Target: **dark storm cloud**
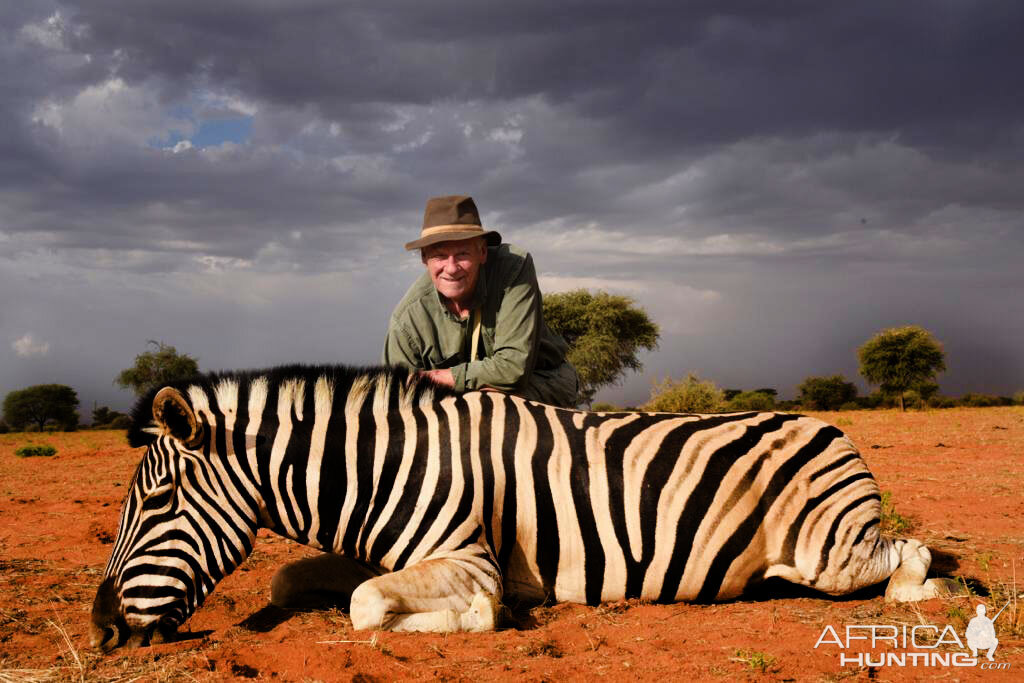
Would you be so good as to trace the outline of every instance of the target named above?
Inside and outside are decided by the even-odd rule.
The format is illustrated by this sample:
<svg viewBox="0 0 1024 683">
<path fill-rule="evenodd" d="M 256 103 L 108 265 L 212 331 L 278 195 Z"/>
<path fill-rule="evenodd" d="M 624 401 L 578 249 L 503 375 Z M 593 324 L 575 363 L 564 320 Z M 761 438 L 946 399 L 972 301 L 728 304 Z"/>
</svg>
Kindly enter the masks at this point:
<svg viewBox="0 0 1024 683">
<path fill-rule="evenodd" d="M 1024 5 L 1014 2 L 567 2 L 258 0 L 70 0 L 5 4 L 0 16 L 0 284 L 10 293 L 0 324 L 7 345 L 28 336 L 51 349 L 40 366 L 72 351 L 109 370 L 123 364 L 95 349 L 117 348 L 122 357 L 150 337 L 197 340 L 193 351 L 215 367 L 293 360 L 372 360 L 388 311 L 357 293 L 372 290 L 383 301 L 397 300 L 419 263 L 399 248 L 417 225 L 425 196 L 465 191 L 477 196 L 486 221 L 534 251 L 543 279 L 556 285 L 621 288 L 657 314 L 666 336 L 648 366 L 658 374 L 698 368 L 724 383 L 785 386 L 807 372 L 850 372 L 850 348 L 884 325 L 918 322 L 931 326 L 950 348 L 985 356 L 987 365 L 961 366 L 951 385 L 968 390 L 972 377 L 1024 382 L 1015 348 L 1023 323 L 1005 313 L 1022 293 L 1016 266 L 1024 256 L 1024 93 L 1013 80 L 1024 67 L 1018 36 Z M 340 324 L 297 340 L 290 329 L 312 310 L 364 321 L 357 333 Z M 201 146 L 199 133 L 206 123 L 243 120 L 241 143 Z M 47 283 L 91 300 L 88 316 L 55 292 L 40 293 Z M 239 344 L 218 352 L 228 321 L 245 331 Z M 79 333 L 91 318 L 117 321 L 107 332 Z M 0 367 L 15 367 L 15 351 L 0 346 Z M 337 338 L 356 356 L 331 355 Z"/>
<path fill-rule="evenodd" d="M 4 162 L 13 186 L 46 187 L 47 208 L 66 202 L 85 217 L 95 208 L 120 212 L 116 220 L 134 231 L 153 202 L 188 203 L 224 229 L 219 244 L 230 245 L 233 225 L 252 237 L 254 215 L 278 226 L 287 217 L 300 227 L 323 227 L 325 217 L 368 218 L 383 206 L 400 207 L 402 221 L 416 209 L 406 193 L 428 172 L 442 186 L 475 176 L 513 224 L 554 216 L 616 219 L 636 214 L 624 196 L 634 185 L 656 180 L 716 149 L 748 139 L 803 138 L 819 133 L 890 136 L 928 156 L 945 157 L 970 140 L 972 152 L 999 143 L 1019 148 L 1020 88 L 1008 87 L 1003 75 L 1021 65 L 1011 27 L 1020 24 L 1024 9 L 1014 3 L 992 4 L 981 13 L 962 3 L 786 3 L 781 5 L 659 2 L 619 3 L 403 3 L 265 2 L 105 2 L 40 5 L 32 15 L 18 9 L 6 27 L 45 22 L 58 7 L 61 24 L 53 30 L 66 47 L 55 52 L 23 38 L 4 56 L 18 85 L 9 97 L 7 117 L 19 132 Z M 210 86 L 255 101 L 263 108 L 253 132 L 255 143 L 288 145 L 309 155 L 305 163 L 291 163 L 264 150 L 237 150 L 230 174 L 192 153 L 169 161 L 157 150 L 109 146 L 91 156 L 80 150 L 70 160 L 54 133 L 28 121 L 43 97 L 56 100 L 114 77 L 152 91 L 168 107 Z M 813 192 L 768 196 L 785 178 L 747 192 L 749 180 L 760 185 L 775 159 L 733 155 L 733 167 L 699 187 L 703 202 L 728 201 L 727 211 L 745 212 L 744 201 L 756 207 L 745 223 L 763 225 L 759 200 L 813 200 Z M 463 133 L 465 127 L 521 108 L 519 159 L 500 158 Z M 432 140 L 410 152 L 395 151 L 395 134 L 382 129 L 402 122 L 402 106 L 416 109 L 414 128 L 429 126 Z M 332 151 L 354 156 L 353 169 L 374 163 L 357 155 L 378 155 L 387 183 L 359 181 L 357 173 L 315 163 L 330 158 Z M 302 134 L 312 117 L 336 125 L 334 136 Z M 196 225 L 196 215 L 179 207 L 179 226 Z M 44 209 L 35 218 L 59 230 Z M 836 143 L 840 147 L 858 144 L 856 136 Z"/>
<path fill-rule="evenodd" d="M 626 143 L 658 147 L 730 141 L 753 135 L 791 135 L 823 130 L 892 131 L 906 129 L 923 144 L 939 135 L 1004 141 L 1005 125 L 1015 123 L 1024 94 L 1006 80 L 1022 66 L 1017 40 L 1024 13 L 1019 3 L 873 3 L 767 3 L 587 2 L 560 3 L 448 2 L 331 3 L 87 2 L 71 10 L 72 20 L 85 28 L 74 42 L 76 48 L 117 62 L 120 75 L 135 82 L 159 76 L 179 85 L 193 78 L 228 84 L 252 96 L 290 106 L 310 105 L 347 119 L 376 118 L 381 113 L 361 104 L 428 104 L 439 100 L 510 99 L 539 94 L 588 118 L 607 121 Z"/>
<path fill-rule="evenodd" d="M 993 161 L 1020 150 L 1021 89 L 1008 86 L 1005 76 L 1022 66 L 1012 29 L 1024 20 L 1024 9 L 1015 3 L 988 4 L 982 12 L 965 3 L 740 3 L 558 3 L 368 3 L 300 2 L 296 3 L 122 2 L 62 3 L 60 34 L 68 48 L 35 64 L 42 47 L 10 56 L 23 82 L 14 122 L 25 132 L 27 114 L 47 87 L 50 99 L 116 76 L 132 86 L 154 89 L 167 106 L 209 86 L 257 102 L 263 109 L 253 131 L 255 143 L 290 145 L 321 161 L 332 154 L 380 155 L 387 183 L 360 183 L 355 175 L 309 162 L 289 168 L 282 160 L 240 150 L 230 175 L 197 158 L 162 161 L 154 150 L 104 149 L 103 158 L 68 163 L 59 142 L 38 126 L 18 138 L 36 145 L 9 151 L 10 174 L 48 183 L 67 202 L 124 208 L 123 223 L 138 221 L 132 209 L 160 200 L 180 201 L 215 214 L 211 222 L 252 230 L 254 214 L 277 226 L 288 216 L 299 227 L 322 226 L 324 217 L 365 218 L 387 206 L 401 208 L 400 221 L 416 212 L 406 193 L 428 173 L 443 188 L 475 177 L 511 223 L 527 223 L 554 215 L 587 220 L 635 217 L 635 206 L 622 198 L 634 185 L 657 181 L 707 154 L 744 140 L 802 138 L 819 134 L 847 135 L 832 145 L 839 156 L 854 152 L 863 136 L 888 136 L 931 160 L 982 153 Z M 789 220 L 764 222 L 760 200 L 814 203 L 816 194 L 790 185 L 781 196 L 767 196 L 786 184 L 772 156 L 794 152 L 779 148 L 732 155 L 732 166 L 698 188 L 713 212 L 754 210 L 735 229 L 802 227 Z M 521 109 L 519 159 L 497 157 L 464 133 L 463 127 Z M 429 127 L 433 139 L 413 151 L 395 152 L 396 135 L 382 128 L 402 122 L 402 106 L 416 111 L 411 129 Z M 302 134 L 312 118 L 337 125 L 334 137 Z M 53 9 L 42 6 L 31 18 L 43 22 Z M 828 195 L 829 167 L 816 187 Z M 195 225 L 195 216 L 183 210 L 179 224 Z M 797 149 L 817 159 L 831 150 Z M 24 10 L 6 26 L 29 23 Z"/>
</svg>

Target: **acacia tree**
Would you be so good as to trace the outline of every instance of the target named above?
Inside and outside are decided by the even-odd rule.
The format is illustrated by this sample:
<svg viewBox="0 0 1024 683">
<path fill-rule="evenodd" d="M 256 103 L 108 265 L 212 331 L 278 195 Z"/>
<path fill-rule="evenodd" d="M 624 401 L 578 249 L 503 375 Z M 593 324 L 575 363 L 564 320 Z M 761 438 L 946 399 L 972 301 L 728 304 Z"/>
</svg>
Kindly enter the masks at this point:
<svg viewBox="0 0 1024 683">
<path fill-rule="evenodd" d="M 544 320 L 551 329 L 562 336 L 569 345 L 568 359 L 577 370 L 580 381 L 580 403 L 590 404 L 598 388 L 619 382 L 627 370 L 639 370 L 643 366 L 636 356 L 641 349 L 651 350 L 656 348 L 659 335 L 658 326 L 650 320 L 646 312 L 628 297 L 599 292 L 593 294 L 583 289 L 545 295 L 543 299 Z"/>
<path fill-rule="evenodd" d="M 179 354 L 174 347 L 161 342 L 149 340 L 148 344 L 153 345 L 154 349 L 136 356 L 133 366 L 120 372 L 115 380 L 115 384 L 133 391 L 140 397 L 152 388 L 175 380 L 189 378 L 198 373 L 198 363 L 196 359 L 186 354 Z"/>
<path fill-rule="evenodd" d="M 878 333 L 859 348 L 860 373 L 869 383 L 879 385 L 882 392 L 898 396 L 901 411 L 905 411 L 904 392 L 918 387 L 931 388 L 938 372 L 946 370 L 945 353 L 941 344 L 932 337 L 931 333 L 918 325 L 885 329 Z"/>
<path fill-rule="evenodd" d="M 36 425 L 41 432 L 48 422 L 54 422 L 66 430 L 74 430 L 77 426 L 79 416 L 76 409 L 79 403 L 76 391 L 69 386 L 56 384 L 30 386 L 24 389 L 10 392 L 5 398 L 3 406 L 5 422 L 14 428 L 21 429 L 30 424 Z"/>
</svg>

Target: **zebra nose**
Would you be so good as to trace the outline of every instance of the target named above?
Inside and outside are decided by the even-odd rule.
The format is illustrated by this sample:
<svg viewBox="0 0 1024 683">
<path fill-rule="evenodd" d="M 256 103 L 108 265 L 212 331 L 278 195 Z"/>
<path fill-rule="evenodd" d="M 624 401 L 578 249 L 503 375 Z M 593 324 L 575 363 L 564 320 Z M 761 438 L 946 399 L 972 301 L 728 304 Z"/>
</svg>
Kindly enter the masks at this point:
<svg viewBox="0 0 1024 683">
<path fill-rule="evenodd" d="M 107 652 L 117 647 L 127 641 L 130 634 L 130 630 L 120 611 L 120 604 L 115 587 L 115 582 L 112 577 L 104 580 L 99 587 L 94 602 L 91 615 L 90 634 L 90 641 L 92 646 Z"/>
<path fill-rule="evenodd" d="M 109 652 L 118 646 L 124 639 L 116 625 L 104 628 L 93 624 L 90 628 L 90 640 L 92 647 L 97 648 L 105 652 Z"/>
</svg>

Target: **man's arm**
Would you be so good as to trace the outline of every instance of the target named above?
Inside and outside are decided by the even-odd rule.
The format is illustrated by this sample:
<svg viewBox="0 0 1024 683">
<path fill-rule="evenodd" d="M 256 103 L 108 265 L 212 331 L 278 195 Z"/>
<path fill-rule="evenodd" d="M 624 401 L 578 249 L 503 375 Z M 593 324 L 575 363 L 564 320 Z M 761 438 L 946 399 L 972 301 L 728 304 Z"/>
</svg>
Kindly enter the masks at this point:
<svg viewBox="0 0 1024 683">
<path fill-rule="evenodd" d="M 419 375 L 427 378 L 437 384 L 451 388 L 455 388 L 455 381 L 452 369 L 439 369 L 419 371 Z"/>
<path fill-rule="evenodd" d="M 389 326 L 381 357 L 382 364 L 403 366 L 413 370 L 420 370 L 420 355 L 417 346 L 406 332 L 393 319 L 389 322 Z"/>
<path fill-rule="evenodd" d="M 424 370 L 421 364 L 419 348 L 410 335 L 399 325 L 393 319 L 389 325 L 389 329 L 383 348 L 381 360 L 382 364 L 404 366 L 433 381 L 438 384 L 449 387 L 455 387 L 455 382 L 451 369 L 442 369 Z"/>
</svg>

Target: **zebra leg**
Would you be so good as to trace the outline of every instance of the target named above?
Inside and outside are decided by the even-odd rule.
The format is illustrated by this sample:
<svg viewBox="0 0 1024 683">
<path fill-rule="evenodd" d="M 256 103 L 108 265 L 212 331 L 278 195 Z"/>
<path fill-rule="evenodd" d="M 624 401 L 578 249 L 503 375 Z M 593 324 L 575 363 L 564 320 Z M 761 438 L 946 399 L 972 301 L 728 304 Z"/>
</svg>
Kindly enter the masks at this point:
<svg viewBox="0 0 1024 683">
<path fill-rule="evenodd" d="M 776 576 L 833 595 L 844 595 L 889 579 L 885 597 L 886 601 L 907 602 L 924 600 L 958 593 L 957 583 L 946 579 L 926 579 L 931 562 L 931 553 L 919 540 L 894 540 L 883 537 L 878 530 L 878 524 L 868 524 L 858 532 L 840 527 L 835 533 L 835 538 L 841 540 L 822 551 L 811 534 L 801 552 L 796 552 L 794 564 L 770 566 L 764 577 Z"/>
<path fill-rule="evenodd" d="M 362 583 L 381 574 L 379 570 L 355 559 L 328 553 L 289 563 L 280 568 L 271 581 L 271 604 L 280 607 L 298 609 L 323 608 L 334 606 L 348 607 L 353 591 Z"/>
<path fill-rule="evenodd" d="M 490 552 L 478 545 L 458 550 L 440 553 L 395 572 L 373 578 L 359 585 L 352 594 L 350 611 L 353 627 L 359 630 L 370 629 L 431 632 L 488 631 L 495 628 L 501 596 L 501 577 Z"/>
<path fill-rule="evenodd" d="M 829 563 L 829 569 L 819 575 L 812 585 L 819 590 L 835 594 L 844 594 L 879 583 L 889 578 L 884 598 L 890 602 L 915 602 L 945 595 L 940 580 L 926 578 L 931 562 L 931 553 L 919 540 L 901 539 L 894 540 L 882 537 L 874 526 L 869 539 L 867 534 L 863 542 L 850 548 L 848 556 L 839 564 Z"/>
<path fill-rule="evenodd" d="M 954 580 L 939 578 L 927 579 L 926 575 L 931 562 L 931 553 L 919 540 L 894 540 L 893 545 L 899 549 L 900 563 L 891 576 L 885 594 L 886 602 L 910 602 L 946 596 L 963 594 L 962 587 Z"/>
</svg>

